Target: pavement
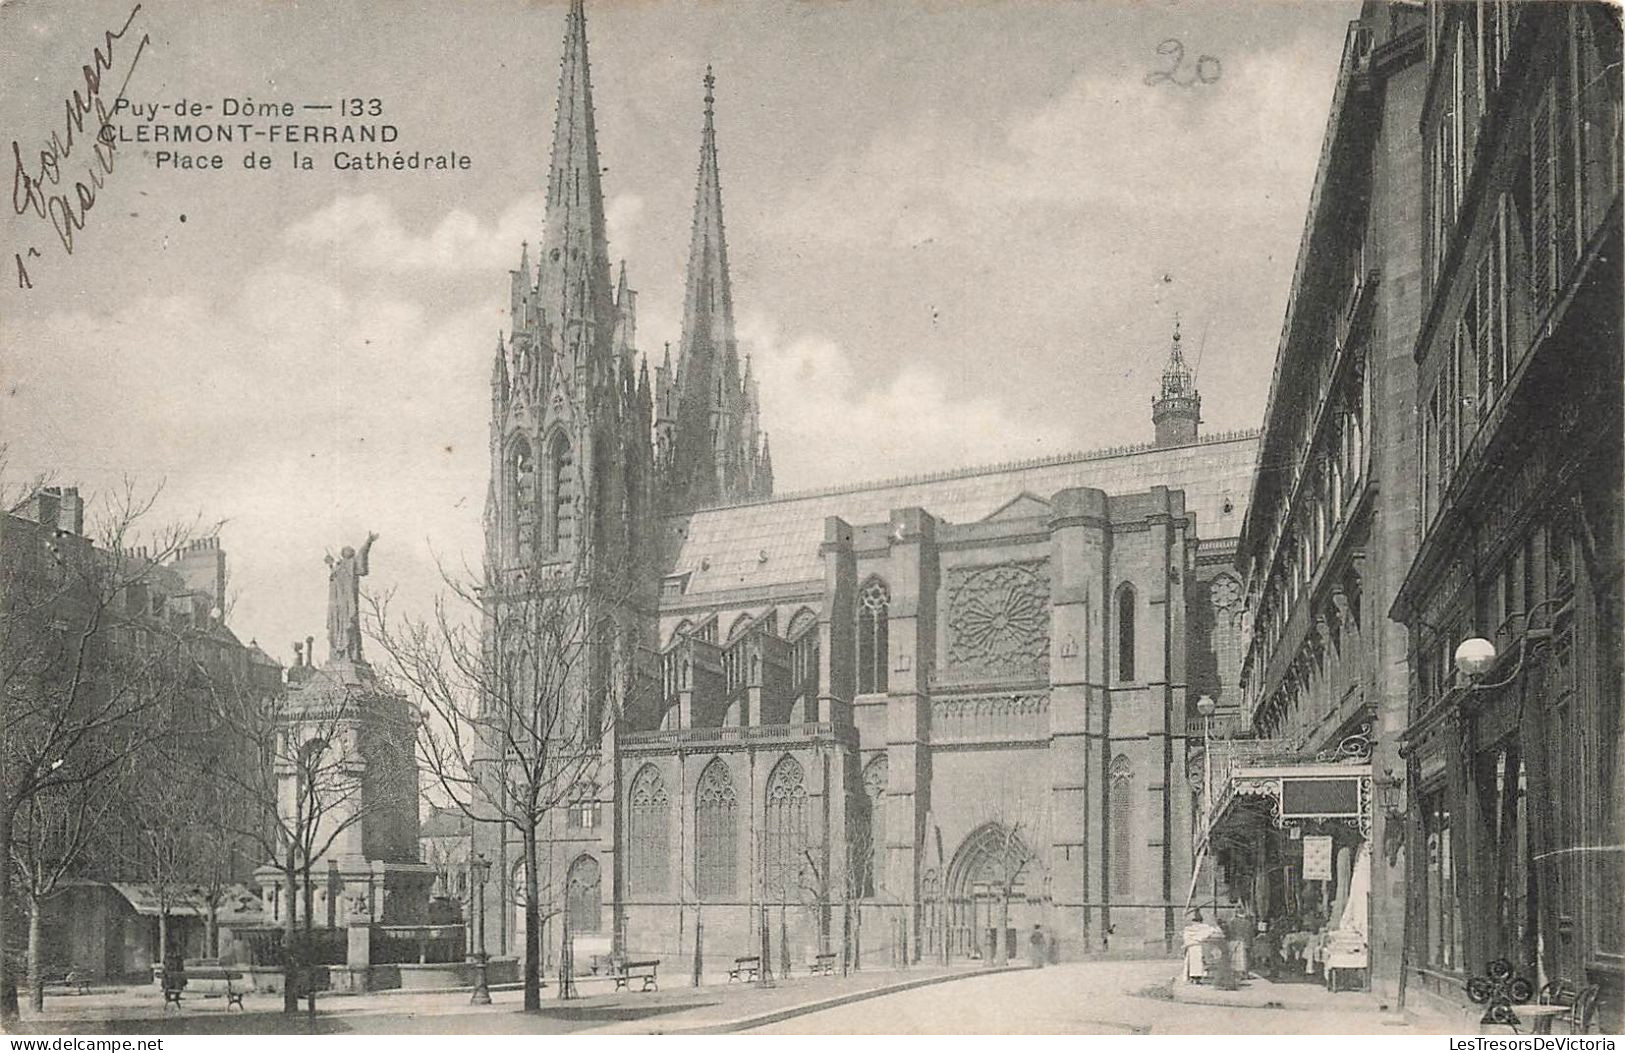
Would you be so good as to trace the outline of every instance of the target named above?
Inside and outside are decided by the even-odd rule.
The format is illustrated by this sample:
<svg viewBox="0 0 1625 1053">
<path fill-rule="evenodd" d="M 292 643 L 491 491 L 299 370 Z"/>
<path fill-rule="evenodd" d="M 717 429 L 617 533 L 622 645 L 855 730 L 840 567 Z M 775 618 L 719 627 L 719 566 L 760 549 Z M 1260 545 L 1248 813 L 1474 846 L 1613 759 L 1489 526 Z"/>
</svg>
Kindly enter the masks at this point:
<svg viewBox="0 0 1625 1053">
<path fill-rule="evenodd" d="M 1305 992 L 1284 996 L 1263 988 L 1223 1005 L 1202 1001 L 1206 994 L 1176 1000 L 1171 992 L 1181 963 L 1169 959 L 1145 961 L 1087 961 L 983 976 L 950 985 L 903 992 L 761 1026 L 751 1033 L 918 1034 L 1472 1034 L 1476 1028 L 1435 1013 L 1383 1011 L 1372 997 L 1360 991 L 1334 995 L 1305 984 Z"/>
<path fill-rule="evenodd" d="M 578 982 L 579 998 L 559 1001 L 555 987 L 544 987 L 541 1012 L 526 1015 L 517 986 L 493 989 L 491 1006 L 470 1005 L 468 989 L 446 992 L 392 992 L 319 996 L 316 1014 L 284 1015 L 279 994 L 250 993 L 242 1011 L 227 1010 L 221 999 L 186 1000 L 179 1011 L 164 1007 L 158 990 L 148 987 L 97 990 L 88 995 L 48 995 L 45 1013 L 37 1015 L 25 1008 L 19 1033 L 60 1034 L 116 1034 L 569 1033 L 727 1033 L 861 1000 L 987 973 L 979 968 L 915 968 L 906 970 L 866 970 L 843 976 L 795 976 L 768 987 L 724 982 L 722 975 L 698 989 L 684 984 L 652 992 L 612 992 L 609 982 L 586 977 Z"/>
<path fill-rule="evenodd" d="M 661 992 L 612 993 L 603 981 L 583 981 L 580 998 L 562 1003 L 553 987 L 544 988 L 541 1012 L 526 1014 L 518 989 L 496 989 L 490 1006 L 472 1006 L 467 991 L 322 996 L 315 1015 L 284 1016 L 279 995 L 250 994 L 246 1010 L 227 1013 L 219 999 L 186 1003 L 182 1010 L 165 1009 L 153 988 L 49 997 L 44 1015 L 25 1014 L 20 1031 L 49 1034 L 324 1034 L 344 1033 L 535 1034 L 712 1034 L 736 1032 L 796 1034 L 1144 1034 L 1472 1034 L 1476 1024 L 1420 1009 L 1393 1013 L 1366 992 L 1327 993 L 1321 986 L 1252 980 L 1234 992 L 1180 982 L 1178 960 L 1077 961 L 1044 968 L 917 967 L 906 970 L 867 970 L 842 977 L 793 977 L 768 987 L 720 983 L 690 988 L 683 977 Z"/>
<path fill-rule="evenodd" d="M 1227 990 L 1204 984 L 1187 983 L 1175 976 L 1150 996 L 1161 997 L 1165 991 L 1168 1000 L 1182 1004 L 1235 1009 L 1344 1014 L 1362 1014 L 1383 1018 L 1385 1027 L 1399 1026 L 1428 1033 L 1466 1034 L 1475 1033 L 1478 1016 L 1464 1010 L 1451 1014 L 1428 1005 L 1413 1005 L 1399 1011 L 1373 993 L 1361 990 L 1329 992 L 1322 983 L 1274 981 L 1264 977 L 1250 975 L 1234 989 Z"/>
</svg>

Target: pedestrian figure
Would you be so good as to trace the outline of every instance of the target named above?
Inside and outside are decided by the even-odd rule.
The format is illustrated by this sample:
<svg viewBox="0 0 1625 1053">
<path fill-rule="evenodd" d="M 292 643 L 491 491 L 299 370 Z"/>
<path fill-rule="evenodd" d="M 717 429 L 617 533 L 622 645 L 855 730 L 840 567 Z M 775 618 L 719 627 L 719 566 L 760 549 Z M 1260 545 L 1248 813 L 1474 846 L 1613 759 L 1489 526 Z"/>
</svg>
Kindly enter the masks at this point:
<svg viewBox="0 0 1625 1053">
<path fill-rule="evenodd" d="M 1200 984 L 1208 974 L 1208 963 L 1204 957 L 1204 945 L 1216 939 L 1222 939 L 1222 933 L 1219 928 L 1206 922 L 1200 909 L 1196 909 L 1193 914 L 1191 923 L 1183 930 L 1182 941 L 1185 958 L 1185 977 L 1188 982 Z"/>
<path fill-rule="evenodd" d="M 1045 949 L 1046 939 L 1039 923 L 1035 923 L 1029 937 L 1031 967 L 1038 968 L 1043 967 L 1045 960 Z"/>
</svg>

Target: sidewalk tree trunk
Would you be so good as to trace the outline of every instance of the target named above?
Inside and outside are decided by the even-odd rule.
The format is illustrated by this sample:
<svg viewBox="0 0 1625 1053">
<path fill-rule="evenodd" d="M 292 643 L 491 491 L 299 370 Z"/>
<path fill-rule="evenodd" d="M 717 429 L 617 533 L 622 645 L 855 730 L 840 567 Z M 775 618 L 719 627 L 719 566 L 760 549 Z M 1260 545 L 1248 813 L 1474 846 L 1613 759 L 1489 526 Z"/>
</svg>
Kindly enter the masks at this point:
<svg viewBox="0 0 1625 1053">
<path fill-rule="evenodd" d="M 524 907 L 526 919 L 524 973 L 523 979 L 524 1007 L 528 1012 L 540 1010 L 541 950 L 541 921 L 538 841 L 534 825 L 522 828 L 526 897 Z"/>
<path fill-rule="evenodd" d="M 35 1013 L 43 1012 L 45 979 L 43 957 L 44 953 L 43 930 L 43 903 L 30 897 L 29 904 L 28 949 L 28 973 L 30 1004 Z"/>
<path fill-rule="evenodd" d="M 291 840 L 287 843 L 283 866 L 283 937 L 282 941 L 283 987 L 283 1013 L 294 1014 L 298 1012 L 298 987 L 295 980 L 300 974 L 301 964 L 297 950 L 297 858 L 294 844 Z"/>
</svg>

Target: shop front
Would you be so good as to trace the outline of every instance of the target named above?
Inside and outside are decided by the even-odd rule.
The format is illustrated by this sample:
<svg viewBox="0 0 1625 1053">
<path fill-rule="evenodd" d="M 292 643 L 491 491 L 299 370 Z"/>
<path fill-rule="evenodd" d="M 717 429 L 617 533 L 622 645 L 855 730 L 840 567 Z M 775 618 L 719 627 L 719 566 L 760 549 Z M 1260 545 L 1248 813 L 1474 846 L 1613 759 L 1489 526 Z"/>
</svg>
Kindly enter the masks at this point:
<svg viewBox="0 0 1625 1053">
<path fill-rule="evenodd" d="M 1577 590 L 1563 587 L 1489 639 L 1468 639 L 1453 655 L 1456 671 L 1406 733 L 1412 797 L 1410 940 L 1410 976 L 1421 989 L 1459 1004 L 1469 981 L 1500 961 L 1536 991 L 1564 989 L 1587 996 L 1603 1019 L 1618 1021 L 1625 926 L 1620 909 L 1617 761 L 1620 740 L 1617 698 L 1599 686 L 1595 668 L 1607 659 L 1596 639 L 1598 626 Z"/>
<path fill-rule="evenodd" d="M 1256 763 L 1232 767 L 1215 796 L 1197 853 L 1218 863 L 1210 890 L 1192 888 L 1191 903 L 1209 905 L 1216 923 L 1240 917 L 1251 919 L 1253 934 L 1248 954 L 1249 971 L 1278 981 L 1317 982 L 1330 988 L 1369 987 L 1369 909 L 1371 873 L 1371 767 L 1368 759 L 1350 759 L 1325 762 Z"/>
</svg>

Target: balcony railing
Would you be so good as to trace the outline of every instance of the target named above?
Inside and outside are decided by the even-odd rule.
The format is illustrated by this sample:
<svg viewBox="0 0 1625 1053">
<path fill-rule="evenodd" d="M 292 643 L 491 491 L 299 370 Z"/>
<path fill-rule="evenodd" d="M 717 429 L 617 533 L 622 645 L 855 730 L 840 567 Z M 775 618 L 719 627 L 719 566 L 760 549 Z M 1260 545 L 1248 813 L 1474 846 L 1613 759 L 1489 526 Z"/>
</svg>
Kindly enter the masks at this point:
<svg viewBox="0 0 1625 1053">
<path fill-rule="evenodd" d="M 777 743 L 795 744 L 818 740 L 844 740 L 849 729 L 833 721 L 780 725 L 737 725 L 676 729 L 626 733 L 621 736 L 621 744 L 628 749 L 662 750 L 667 749 L 703 749 L 725 745 Z"/>
</svg>

